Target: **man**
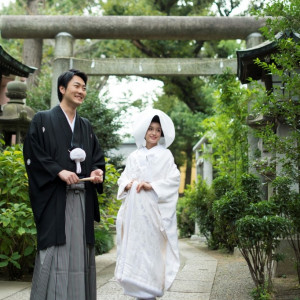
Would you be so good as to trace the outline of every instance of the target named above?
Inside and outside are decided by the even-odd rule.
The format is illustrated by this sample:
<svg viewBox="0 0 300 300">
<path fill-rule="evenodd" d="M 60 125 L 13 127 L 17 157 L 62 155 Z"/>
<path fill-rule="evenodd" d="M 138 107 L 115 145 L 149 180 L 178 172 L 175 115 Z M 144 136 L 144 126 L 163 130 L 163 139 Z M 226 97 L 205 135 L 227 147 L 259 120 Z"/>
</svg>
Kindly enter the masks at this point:
<svg viewBox="0 0 300 300">
<path fill-rule="evenodd" d="M 96 300 L 96 281 L 94 239 L 94 220 L 99 222 L 100 217 L 97 193 L 101 193 L 105 166 L 104 156 L 96 137 L 88 120 L 80 117 L 76 110 L 84 100 L 86 93 L 87 76 L 82 72 L 72 69 L 59 76 L 57 89 L 60 104 L 48 111 L 39 112 L 34 116 L 24 143 L 24 158 L 29 181 L 29 187 L 30 199 L 37 229 L 37 253 L 31 293 L 31 300 L 48 300 L 52 299 L 61 300 Z M 87 177 L 91 177 L 90 181 L 79 180 Z"/>
</svg>

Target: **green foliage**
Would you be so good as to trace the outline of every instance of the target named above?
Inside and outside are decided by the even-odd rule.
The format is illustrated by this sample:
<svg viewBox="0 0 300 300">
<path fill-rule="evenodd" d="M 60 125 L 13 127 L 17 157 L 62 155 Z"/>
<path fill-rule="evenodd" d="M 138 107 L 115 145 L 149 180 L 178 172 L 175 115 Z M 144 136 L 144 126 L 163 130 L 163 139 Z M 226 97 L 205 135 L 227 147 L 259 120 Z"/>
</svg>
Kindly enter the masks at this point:
<svg viewBox="0 0 300 300">
<path fill-rule="evenodd" d="M 6 269 L 10 279 L 18 279 L 22 276 L 23 272 L 27 272 L 32 266 L 34 261 L 36 238 L 35 239 L 36 231 L 28 194 L 28 187 L 27 176 L 23 160 L 22 147 L 18 145 L 14 147 L 9 147 L 0 153 L 0 193 L 1 197 L 0 204 L 0 267 Z"/>
<path fill-rule="evenodd" d="M 120 145 L 121 141 L 120 137 L 117 132 L 122 126 L 120 122 L 119 116 L 119 112 L 109 108 L 107 108 L 108 100 L 102 99 L 101 101 L 99 98 L 99 92 L 94 89 L 88 91 L 86 97 L 84 101 L 78 109 L 79 114 L 83 117 L 87 118 L 91 123 L 94 131 L 106 156 L 107 156 L 109 150 L 116 148 Z"/>
<path fill-rule="evenodd" d="M 248 167 L 248 143 L 247 139 L 248 127 L 245 123 L 247 112 L 247 104 L 249 95 L 249 91 L 241 87 L 235 76 L 226 71 L 223 75 L 216 77 L 215 85 L 217 89 L 215 94 L 216 100 L 214 107 L 215 113 L 212 117 L 206 118 L 202 123 L 204 129 L 201 135 L 206 137 L 211 145 L 213 152 L 204 154 L 205 158 L 211 161 L 215 170 L 219 176 L 229 176 L 231 181 L 236 183 L 244 172 L 246 172 Z"/>
<path fill-rule="evenodd" d="M 177 204 L 177 226 L 179 231 L 179 235 L 182 239 L 184 237 L 190 237 L 193 233 L 194 235 L 195 227 L 194 207 L 192 207 L 189 195 L 189 189 L 192 193 L 191 187 L 189 185 L 185 191 L 185 195 L 184 197 L 180 197 Z"/>
<path fill-rule="evenodd" d="M 212 184 L 212 188 L 214 191 L 216 199 L 219 199 L 226 194 L 226 192 L 232 191 L 234 187 L 233 188 L 233 184 L 229 176 L 227 175 L 223 176 L 216 177 L 215 179 L 214 179 Z"/>
<path fill-rule="evenodd" d="M 100 255 L 104 253 L 106 253 L 113 248 L 114 244 L 113 237 L 110 231 L 103 228 L 98 228 L 96 229 L 95 230 L 95 255 Z"/>
<path fill-rule="evenodd" d="M 236 226 L 238 237 L 238 246 L 248 265 L 252 277 L 257 288 L 261 288 L 265 287 L 269 293 L 272 289 L 272 287 L 273 253 L 278 246 L 281 238 L 285 236 L 285 232 L 290 225 L 289 221 L 285 218 L 274 215 L 268 215 L 260 216 L 262 210 L 260 206 L 259 212 L 254 215 L 247 215 L 237 221 Z M 264 210 L 266 211 L 270 208 L 265 206 Z M 253 211 L 257 204 L 252 206 Z M 269 212 L 272 213 L 272 208 Z"/>
<path fill-rule="evenodd" d="M 298 276 L 298 280 L 300 284 L 300 248 L 299 244 L 300 236 L 300 198 L 299 191 L 295 190 L 292 179 L 288 177 L 277 177 L 272 183 L 274 190 L 274 194 L 271 199 L 276 206 L 279 213 L 290 221 L 290 226 L 286 228 L 286 234 L 288 238 L 288 241 L 294 251 L 296 259 L 296 268 Z"/>
<path fill-rule="evenodd" d="M 261 194 L 260 179 L 256 175 L 248 173 L 243 173 L 245 174 L 242 174 L 240 183 L 241 187 L 246 194 L 248 199 L 249 199 L 249 202 L 255 203 L 261 200 Z"/>
<path fill-rule="evenodd" d="M 179 224 L 180 232 L 182 232 L 182 236 L 188 230 L 186 229 L 192 228 L 191 221 L 196 222 L 199 227 L 200 232 L 205 236 L 208 242 L 208 246 L 213 249 L 216 249 L 218 246 L 218 242 L 215 233 L 214 226 L 215 226 L 213 213 L 212 212 L 212 207 L 214 199 L 214 196 L 212 191 L 203 179 L 200 176 L 194 186 L 188 185 L 184 192 L 184 197 L 180 201 L 179 208 L 177 214 L 180 215 L 182 211 L 184 215 L 179 217 Z M 188 216 L 189 220 L 185 220 Z M 182 207 L 184 204 L 184 210 Z"/>
<path fill-rule="evenodd" d="M 98 195 L 98 199 L 100 208 L 100 213 L 101 217 L 100 224 L 100 228 L 106 230 L 112 229 L 113 231 L 115 228 L 115 223 L 117 214 L 122 201 L 116 198 L 118 187 L 117 182 L 120 175 L 113 165 L 110 163 L 108 158 L 106 158 L 106 171 L 105 175 L 104 190 L 102 195 Z"/>
<path fill-rule="evenodd" d="M 200 231 L 207 239 L 209 241 L 214 239 L 214 219 L 212 213 L 212 209 L 213 195 L 211 190 L 204 180 L 203 180 L 199 176 L 196 186 L 194 197 L 191 197 L 191 203 L 194 209 L 195 217 Z"/>
<path fill-rule="evenodd" d="M 238 220 L 236 225 L 239 238 L 239 247 L 251 251 L 253 247 L 258 247 L 260 251 L 265 251 L 269 254 L 272 254 L 272 250 L 275 250 L 279 243 L 278 238 L 282 237 L 287 228 L 291 224 L 284 218 L 279 216 L 273 215 L 260 215 L 261 207 L 259 207 L 260 209 L 256 215 L 248 215 Z M 252 212 L 254 209 L 257 205 L 252 205 Z M 270 207 L 265 207 L 264 210 L 267 211 Z M 261 204 L 265 205 L 266 203 Z"/>
<path fill-rule="evenodd" d="M 300 28 L 299 22 L 300 16 L 299 5 L 300 7 L 300 0 L 271 0 L 273 1 L 268 1 L 264 9 L 265 10 L 259 10 L 253 11 L 254 14 L 260 16 L 273 16 L 267 20 L 267 25 L 262 29 L 263 33 L 268 39 L 272 39 L 278 32 L 288 30 L 292 30 L 295 32 L 299 32 Z"/>
<path fill-rule="evenodd" d="M 251 293 L 252 298 L 253 296 L 253 300 L 270 300 L 272 299 L 272 295 L 269 293 L 267 288 L 259 286 L 260 287 L 255 288 Z"/>
<path fill-rule="evenodd" d="M 5 146 L 5 141 L 1 138 L 3 137 L 0 133 L 0 151 L 3 151 Z"/>
<path fill-rule="evenodd" d="M 286 235 L 286 230 L 290 227 L 290 222 L 285 218 L 278 215 L 279 209 L 275 202 L 261 200 L 260 181 L 255 175 L 246 173 L 241 176 L 239 181 L 233 189 L 230 189 L 230 183 L 228 190 L 222 196 L 222 191 L 225 191 L 227 187 L 227 182 L 224 189 L 218 187 L 217 193 L 221 195 L 220 199 L 214 201 L 212 209 L 215 220 L 214 226 L 215 234 L 218 238 L 218 243 L 230 251 L 233 251 L 234 247 L 238 246 L 249 267 L 250 273 L 256 285 L 257 291 L 263 290 L 266 286 L 268 293 L 272 288 L 272 262 L 274 258 L 273 254 L 279 243 L 280 239 Z M 220 178 L 213 185 L 215 188 L 220 183 L 224 182 L 224 178 Z"/>
<path fill-rule="evenodd" d="M 30 107 L 36 111 L 46 110 L 50 108 L 51 97 L 52 81 L 49 77 L 50 72 L 51 74 L 50 66 L 47 62 L 46 64 L 46 59 L 45 59 L 40 71 L 39 75 L 37 79 L 37 86 L 32 88 L 28 90 L 26 100 L 26 105 Z M 53 57 L 52 53 L 48 51 L 47 54 L 47 59 L 49 59 Z M 44 51 L 46 47 L 47 46 L 44 46 Z M 47 48 L 50 50 L 49 46 Z"/>
<path fill-rule="evenodd" d="M 215 219 L 215 229 L 218 234 L 219 238 L 219 242 L 221 246 L 227 249 L 232 253 L 234 249 L 238 242 L 236 234 L 236 221 L 244 215 L 246 208 L 249 203 L 246 193 L 242 190 L 237 189 L 237 190 L 227 192 L 221 199 L 217 200 L 213 203 L 213 212 Z"/>
</svg>

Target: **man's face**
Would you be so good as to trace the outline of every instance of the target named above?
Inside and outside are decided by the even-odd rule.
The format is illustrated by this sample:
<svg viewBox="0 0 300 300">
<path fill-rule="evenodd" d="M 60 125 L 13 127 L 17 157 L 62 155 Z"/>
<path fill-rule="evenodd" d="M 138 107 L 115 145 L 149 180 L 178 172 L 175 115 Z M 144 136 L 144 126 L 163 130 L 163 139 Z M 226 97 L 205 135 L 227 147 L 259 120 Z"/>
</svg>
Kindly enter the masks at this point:
<svg viewBox="0 0 300 300">
<path fill-rule="evenodd" d="M 86 96 L 86 86 L 84 82 L 81 77 L 75 75 L 70 81 L 67 86 L 67 89 L 62 86 L 60 86 L 60 92 L 61 92 L 63 96 L 62 98 L 62 102 L 75 108 L 76 108 L 81 105 L 83 101 Z"/>
</svg>

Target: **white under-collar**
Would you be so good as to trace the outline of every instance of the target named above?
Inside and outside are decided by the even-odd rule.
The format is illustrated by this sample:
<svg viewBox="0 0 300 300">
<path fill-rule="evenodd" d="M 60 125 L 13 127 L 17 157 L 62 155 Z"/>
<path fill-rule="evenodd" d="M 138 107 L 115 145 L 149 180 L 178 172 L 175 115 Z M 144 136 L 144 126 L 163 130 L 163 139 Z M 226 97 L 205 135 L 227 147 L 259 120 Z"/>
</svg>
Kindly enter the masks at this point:
<svg viewBox="0 0 300 300">
<path fill-rule="evenodd" d="M 71 128 L 72 132 L 74 132 L 75 123 L 76 117 L 76 113 L 75 116 L 72 122 L 70 120 L 68 116 L 65 111 L 61 108 L 65 115 Z"/>
</svg>

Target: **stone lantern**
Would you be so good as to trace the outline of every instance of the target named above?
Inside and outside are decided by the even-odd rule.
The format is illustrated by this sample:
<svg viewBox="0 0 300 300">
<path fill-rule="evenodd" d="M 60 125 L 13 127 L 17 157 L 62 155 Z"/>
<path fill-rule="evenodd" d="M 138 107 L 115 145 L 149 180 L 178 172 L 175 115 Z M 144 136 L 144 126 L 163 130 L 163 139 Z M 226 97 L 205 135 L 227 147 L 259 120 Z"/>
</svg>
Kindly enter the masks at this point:
<svg viewBox="0 0 300 300">
<path fill-rule="evenodd" d="M 10 99 L 9 102 L 2 107 L 3 110 L 0 116 L 0 133 L 2 133 L 6 145 L 11 145 L 17 143 L 23 143 L 24 138 L 30 123 L 35 113 L 31 108 L 25 105 L 24 100 L 26 96 L 27 87 L 25 83 L 18 81 L 12 81 L 7 84 L 7 91 L 6 96 Z"/>
<path fill-rule="evenodd" d="M 34 114 L 33 110 L 25 105 L 24 100 L 26 97 L 26 91 L 27 89 L 26 84 L 19 81 L 13 81 L 17 75 L 21 78 L 26 78 L 37 69 L 36 68 L 30 67 L 21 63 L 10 55 L 0 46 L 0 139 L 2 134 L 3 135 L 6 146 L 18 143 L 22 143 L 25 133 Z"/>
<path fill-rule="evenodd" d="M 269 73 L 253 61 L 257 58 L 259 58 L 261 62 L 272 63 L 272 55 L 278 51 L 277 46 L 278 40 L 290 38 L 299 44 L 300 38 L 300 34 L 291 31 L 277 33 L 275 41 L 266 41 L 253 47 L 243 50 L 237 51 L 238 68 L 237 73 L 239 80 L 244 84 L 249 82 L 249 78 L 258 81 L 265 85 L 266 90 L 273 93 L 281 93 L 283 97 L 285 91 L 284 84 L 280 78 Z M 268 183 L 274 177 L 281 167 L 279 164 L 273 166 L 271 154 L 266 151 L 262 140 L 250 135 L 248 138 L 249 144 L 249 158 L 255 167 L 256 165 L 256 171 L 263 176 L 262 182 L 265 182 L 264 189 L 265 198 L 267 199 L 271 197 L 273 192 L 271 187 Z M 274 124 L 274 134 L 280 137 L 286 137 L 290 135 L 291 130 L 287 124 L 282 120 L 275 119 L 267 115 L 259 115 L 254 117 L 251 111 L 251 105 L 250 103 L 249 112 L 247 123 L 253 129 L 266 126 L 268 124 Z M 262 171 L 267 164 L 270 174 L 264 174 L 260 172 L 260 167 Z M 260 158 L 255 159 L 255 153 L 259 150 L 261 154 Z M 252 168 L 251 172 L 255 172 L 255 168 Z"/>
</svg>

